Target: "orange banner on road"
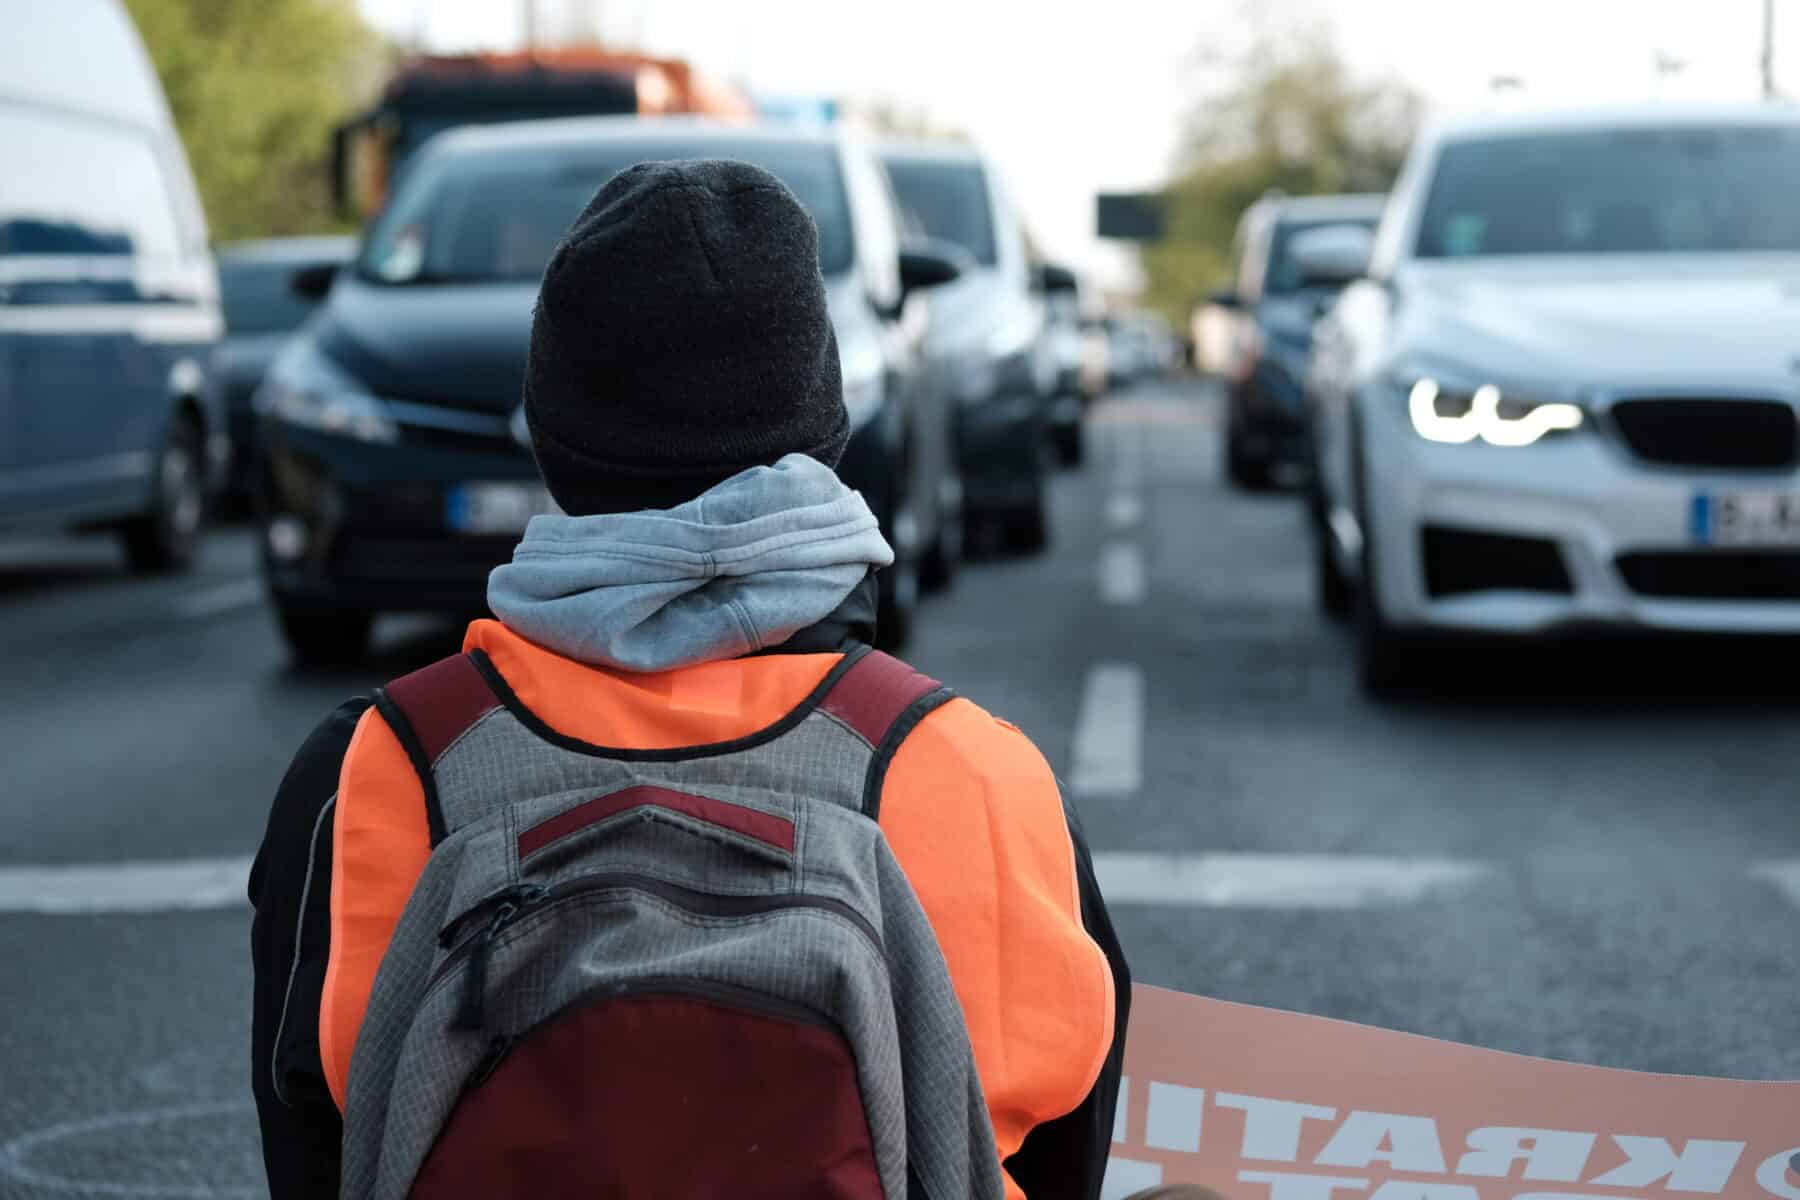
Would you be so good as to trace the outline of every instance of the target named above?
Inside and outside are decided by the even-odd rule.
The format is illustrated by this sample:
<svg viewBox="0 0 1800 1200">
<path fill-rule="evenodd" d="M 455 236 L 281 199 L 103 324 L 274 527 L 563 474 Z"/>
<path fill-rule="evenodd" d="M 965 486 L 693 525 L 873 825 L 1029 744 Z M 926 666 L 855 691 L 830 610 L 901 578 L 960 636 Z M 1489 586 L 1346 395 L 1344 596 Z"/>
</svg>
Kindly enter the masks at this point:
<svg viewBox="0 0 1800 1200">
<path fill-rule="evenodd" d="M 1537 1059 L 1306 1015 L 1218 1001 L 1140 985 L 1134 992 L 1126 1065 L 1104 1200 L 1163 1183 L 1202 1183 L 1228 1200 L 1628 1200 L 1800 1200 L 1800 1082 L 1756 1082 L 1636 1072 Z"/>
</svg>

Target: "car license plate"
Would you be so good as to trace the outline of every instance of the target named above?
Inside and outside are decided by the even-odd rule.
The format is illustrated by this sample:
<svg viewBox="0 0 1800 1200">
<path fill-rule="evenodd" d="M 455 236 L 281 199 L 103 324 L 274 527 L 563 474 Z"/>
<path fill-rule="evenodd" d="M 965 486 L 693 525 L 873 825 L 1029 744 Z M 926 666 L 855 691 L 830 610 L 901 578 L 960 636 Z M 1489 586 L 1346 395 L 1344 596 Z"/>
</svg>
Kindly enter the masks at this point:
<svg viewBox="0 0 1800 1200">
<path fill-rule="evenodd" d="M 453 486 L 448 491 L 446 501 L 446 518 L 448 526 L 455 532 L 476 535 L 520 534 L 532 516 L 560 512 L 543 484 L 521 482 L 479 482 Z"/>
<path fill-rule="evenodd" d="M 1800 492 L 1754 491 L 1723 493 L 1699 493 L 1694 496 L 1691 512 L 1691 526 L 1695 540 L 1703 544 L 1726 546 L 1800 546 Z"/>
</svg>

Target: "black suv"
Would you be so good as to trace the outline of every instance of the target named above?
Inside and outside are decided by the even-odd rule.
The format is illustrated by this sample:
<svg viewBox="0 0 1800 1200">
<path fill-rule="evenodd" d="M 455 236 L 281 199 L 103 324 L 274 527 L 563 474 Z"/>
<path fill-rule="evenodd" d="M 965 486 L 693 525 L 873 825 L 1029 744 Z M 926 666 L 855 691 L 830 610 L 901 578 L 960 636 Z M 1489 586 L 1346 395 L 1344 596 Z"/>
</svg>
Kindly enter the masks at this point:
<svg viewBox="0 0 1800 1200">
<path fill-rule="evenodd" d="M 1235 287 L 1210 299 L 1233 312 L 1230 347 L 1226 364 L 1228 407 L 1225 465 L 1228 477 L 1237 487 L 1254 490 L 1270 486 L 1279 467 L 1304 472 L 1311 462 L 1302 387 L 1309 362 L 1314 321 L 1338 289 L 1312 286 L 1292 249 L 1297 236 L 1322 227 L 1350 225 L 1372 230 L 1379 219 L 1385 198 L 1379 194 L 1265 198 L 1244 211 L 1232 246 L 1236 270 Z"/>
<path fill-rule="evenodd" d="M 684 119 L 578 118 L 457 129 L 436 137 L 418 153 L 387 210 L 372 226 L 352 267 L 337 276 L 318 315 L 278 356 L 256 398 L 263 443 L 256 486 L 264 568 L 283 631 L 298 660 L 343 659 L 363 651 L 375 613 L 419 610 L 460 615 L 483 611 L 487 574 L 508 557 L 529 516 L 553 509 L 527 450 L 520 396 L 532 308 L 549 254 L 587 201 L 616 172 L 643 161 L 728 157 L 762 166 L 785 180 L 814 217 L 853 431 L 839 474 L 866 497 L 898 557 L 881 575 L 881 641 L 900 643 L 946 524 L 931 471 L 947 456 L 944 406 L 924 390 L 919 348 L 923 318 L 906 300 L 910 289 L 955 278 L 955 263 L 924 248 L 903 251 L 888 183 L 873 155 L 844 133 L 768 131 Z"/>
</svg>

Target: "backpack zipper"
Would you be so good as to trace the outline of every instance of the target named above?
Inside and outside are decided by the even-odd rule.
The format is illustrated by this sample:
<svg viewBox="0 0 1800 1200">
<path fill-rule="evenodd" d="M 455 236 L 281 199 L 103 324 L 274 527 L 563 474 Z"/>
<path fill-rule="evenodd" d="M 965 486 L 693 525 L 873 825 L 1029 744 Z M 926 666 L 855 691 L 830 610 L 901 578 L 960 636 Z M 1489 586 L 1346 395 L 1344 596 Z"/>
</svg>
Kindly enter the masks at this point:
<svg viewBox="0 0 1800 1200">
<path fill-rule="evenodd" d="M 847 919 L 881 956 L 886 956 L 879 933 L 868 920 L 847 904 L 830 898 L 789 894 L 746 896 L 725 896 L 702 892 L 636 873 L 610 872 L 578 877 L 550 887 L 528 884 L 506 888 L 452 920 L 440 934 L 440 944 L 448 945 L 456 932 L 478 913 L 492 912 L 482 930 L 456 943 L 445 960 L 426 983 L 428 991 L 466 958 L 469 963 L 461 1001 L 450 1027 L 460 1032 L 485 1029 L 485 1001 L 488 967 L 495 941 L 501 932 L 521 918 L 590 892 L 629 889 L 651 894 L 687 911 L 712 916 L 743 916 L 789 908 L 823 910 Z"/>
</svg>

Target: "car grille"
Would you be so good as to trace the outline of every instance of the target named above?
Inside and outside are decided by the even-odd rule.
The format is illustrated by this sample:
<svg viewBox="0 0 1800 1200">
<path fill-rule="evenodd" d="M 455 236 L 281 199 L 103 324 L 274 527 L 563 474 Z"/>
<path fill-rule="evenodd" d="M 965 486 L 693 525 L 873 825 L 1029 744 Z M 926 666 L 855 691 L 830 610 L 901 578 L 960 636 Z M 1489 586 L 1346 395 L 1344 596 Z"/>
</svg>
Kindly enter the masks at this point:
<svg viewBox="0 0 1800 1200">
<path fill-rule="evenodd" d="M 1796 418 L 1793 408 L 1787 403 L 1766 400 L 1691 398 L 1638 398 L 1616 402 L 1609 411 L 1613 425 L 1632 452 L 1646 461 L 1675 466 L 1715 468 L 1776 468 L 1792 466 L 1797 460 Z"/>
<path fill-rule="evenodd" d="M 447 534 L 436 538 L 417 538 L 360 536 L 345 538 L 333 549 L 333 569 L 338 575 L 359 580 L 428 583 L 484 582 L 489 571 L 509 561 L 518 540 L 517 536 L 493 537 L 463 537 Z"/>
<path fill-rule="evenodd" d="M 1628 587 L 1637 594 L 1654 598 L 1738 600 L 1800 600 L 1800 552 L 1753 552 L 1689 551 L 1627 554 L 1617 558 L 1617 566 Z"/>
</svg>

